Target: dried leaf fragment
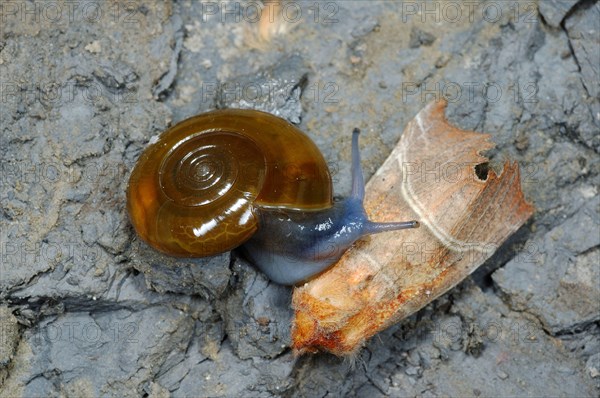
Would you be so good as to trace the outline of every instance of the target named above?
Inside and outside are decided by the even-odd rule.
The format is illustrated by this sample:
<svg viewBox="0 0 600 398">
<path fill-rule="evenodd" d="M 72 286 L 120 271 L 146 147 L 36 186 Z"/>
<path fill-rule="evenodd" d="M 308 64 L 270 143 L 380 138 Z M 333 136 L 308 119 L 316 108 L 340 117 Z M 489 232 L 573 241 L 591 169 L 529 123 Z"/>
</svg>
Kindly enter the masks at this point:
<svg viewBox="0 0 600 398">
<path fill-rule="evenodd" d="M 293 349 L 297 353 L 327 351 L 340 356 L 353 354 L 373 335 L 420 309 L 459 283 L 494 253 L 496 249 L 532 215 L 533 207 L 525 201 L 521 190 L 518 164 L 507 161 L 500 175 L 491 170 L 481 179 L 480 166 L 488 161 L 480 152 L 494 147 L 488 134 L 464 131 L 450 125 L 445 118 L 446 102 L 430 103 L 408 124 L 398 145 L 367 185 L 365 207 L 370 218 L 387 223 L 400 219 L 417 219 L 423 224 L 419 229 L 374 235 L 367 241 L 361 241 L 345 254 L 336 265 L 315 279 L 294 290 L 293 303 L 295 314 L 292 330 Z"/>
</svg>

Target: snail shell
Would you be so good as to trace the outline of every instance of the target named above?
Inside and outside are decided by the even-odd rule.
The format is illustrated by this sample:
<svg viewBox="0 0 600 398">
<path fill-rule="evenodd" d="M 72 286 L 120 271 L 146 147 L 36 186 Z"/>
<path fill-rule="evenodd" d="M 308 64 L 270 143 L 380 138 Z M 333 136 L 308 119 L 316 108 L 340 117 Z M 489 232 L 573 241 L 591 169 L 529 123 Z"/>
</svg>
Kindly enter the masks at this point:
<svg viewBox="0 0 600 398">
<path fill-rule="evenodd" d="M 127 192 L 127 206 L 133 226 L 142 239 L 155 248 L 167 254 L 182 257 L 200 257 L 213 255 L 236 248 L 249 239 L 258 228 L 257 208 L 287 209 L 305 211 L 323 210 L 332 207 L 332 187 L 330 174 L 324 158 L 313 142 L 301 131 L 284 120 L 264 112 L 249 110 L 217 110 L 187 119 L 167 130 L 158 140 L 143 152 L 131 175 Z"/>
</svg>

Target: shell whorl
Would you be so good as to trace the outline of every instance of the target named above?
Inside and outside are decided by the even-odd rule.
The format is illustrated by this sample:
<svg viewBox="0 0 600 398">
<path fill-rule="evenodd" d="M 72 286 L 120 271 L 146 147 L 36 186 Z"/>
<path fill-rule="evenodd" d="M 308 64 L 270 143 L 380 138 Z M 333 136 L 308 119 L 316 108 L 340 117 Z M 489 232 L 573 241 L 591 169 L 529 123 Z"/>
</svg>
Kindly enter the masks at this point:
<svg viewBox="0 0 600 398">
<path fill-rule="evenodd" d="M 284 120 L 263 112 L 247 110 L 223 110 L 211 112 L 190 118 L 172 127 L 143 152 L 131 175 L 127 195 L 130 218 L 139 236 L 152 246 L 170 255 L 189 257 L 209 256 L 235 248 L 250 238 L 259 226 L 255 212 L 258 207 L 290 209 L 312 211 L 330 207 L 332 202 L 331 180 L 326 163 L 318 149 L 306 135 Z"/>
</svg>

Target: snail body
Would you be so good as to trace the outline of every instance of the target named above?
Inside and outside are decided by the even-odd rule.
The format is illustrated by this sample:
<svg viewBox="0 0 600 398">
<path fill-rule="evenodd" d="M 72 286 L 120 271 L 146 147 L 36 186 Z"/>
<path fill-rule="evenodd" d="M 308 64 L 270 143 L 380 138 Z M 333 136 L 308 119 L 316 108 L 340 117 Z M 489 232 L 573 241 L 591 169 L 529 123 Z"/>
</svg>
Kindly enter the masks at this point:
<svg viewBox="0 0 600 398">
<path fill-rule="evenodd" d="M 305 281 L 329 268 L 359 237 L 382 231 L 416 227 L 416 222 L 392 223 L 376 223 L 369 221 L 362 205 L 364 186 L 358 150 L 358 129 L 353 133 L 353 189 L 350 197 L 338 202 L 333 201 L 331 177 L 325 159 L 310 138 L 285 120 L 261 111 L 228 109 L 213 111 L 187 119 L 170 128 L 142 153 L 131 175 L 127 191 L 127 208 L 133 225 L 140 238 L 159 251 L 178 257 L 204 257 L 239 248 L 248 259 L 276 283 L 290 285 Z"/>
</svg>

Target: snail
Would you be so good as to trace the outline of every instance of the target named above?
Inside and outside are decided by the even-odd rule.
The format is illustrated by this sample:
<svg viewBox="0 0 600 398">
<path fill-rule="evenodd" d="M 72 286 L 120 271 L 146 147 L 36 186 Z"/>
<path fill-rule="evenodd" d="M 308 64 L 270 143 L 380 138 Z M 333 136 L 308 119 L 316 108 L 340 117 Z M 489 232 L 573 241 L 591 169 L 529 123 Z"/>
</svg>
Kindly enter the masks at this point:
<svg viewBox="0 0 600 398">
<path fill-rule="evenodd" d="M 417 221 L 380 223 L 369 220 L 363 207 L 364 187 L 358 144 L 359 130 L 354 128 L 352 139 L 352 191 L 350 197 L 337 201 L 333 200 L 331 176 L 323 155 L 307 135 L 283 119 L 267 113 L 251 110 L 228 109 L 213 111 L 189 118 L 171 127 L 142 153 L 132 172 L 127 189 L 127 207 L 131 221 L 139 237 L 155 249 L 172 256 L 193 258 L 210 256 L 238 248 L 246 258 L 274 282 L 285 285 L 293 285 L 309 280 L 332 266 L 355 241 L 369 234 L 418 227 Z"/>
</svg>

